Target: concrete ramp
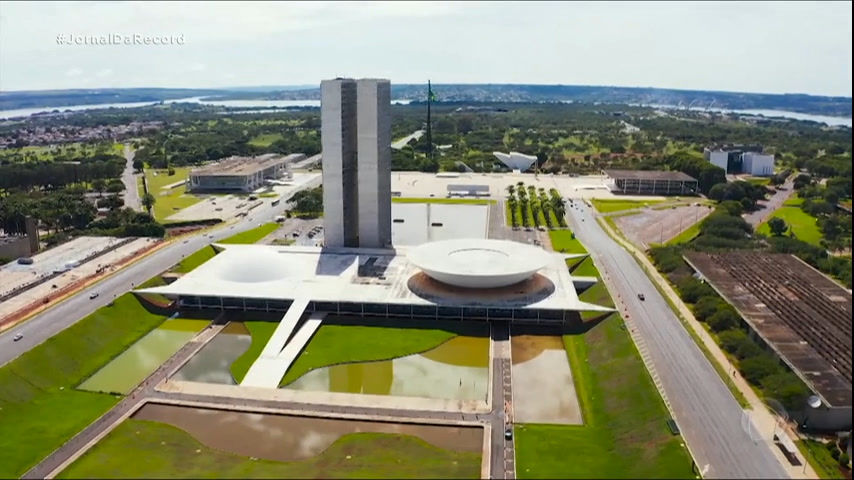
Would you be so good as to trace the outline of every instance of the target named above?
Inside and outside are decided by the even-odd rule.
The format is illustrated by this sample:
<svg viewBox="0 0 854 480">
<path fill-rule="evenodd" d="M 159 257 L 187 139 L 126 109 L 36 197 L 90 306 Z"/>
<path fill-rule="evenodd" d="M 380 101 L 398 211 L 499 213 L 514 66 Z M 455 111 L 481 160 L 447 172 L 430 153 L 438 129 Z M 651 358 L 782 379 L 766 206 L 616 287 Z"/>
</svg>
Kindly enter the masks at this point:
<svg viewBox="0 0 854 480">
<path fill-rule="evenodd" d="M 309 302 L 309 298 L 299 298 L 295 299 L 259 356 L 259 358 L 276 358 L 282 351 L 293 333 L 296 326 L 303 314 Z"/>
<path fill-rule="evenodd" d="M 326 315 L 324 312 L 316 312 L 311 314 L 293 338 L 282 351 L 277 360 L 283 363 L 282 378 L 287 371 L 319 328 Z"/>
<path fill-rule="evenodd" d="M 316 332 L 327 314 L 323 312 L 313 312 L 279 354 L 273 357 L 259 357 L 252 366 L 240 385 L 244 386 L 268 388 L 277 388 L 287 371 Z"/>
</svg>

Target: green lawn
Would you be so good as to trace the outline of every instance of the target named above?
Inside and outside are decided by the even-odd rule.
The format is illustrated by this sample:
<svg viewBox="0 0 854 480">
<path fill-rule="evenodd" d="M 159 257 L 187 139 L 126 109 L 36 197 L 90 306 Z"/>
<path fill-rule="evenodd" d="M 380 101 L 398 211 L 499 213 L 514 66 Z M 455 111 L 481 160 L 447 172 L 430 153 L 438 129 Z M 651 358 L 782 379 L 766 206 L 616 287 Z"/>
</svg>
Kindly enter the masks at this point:
<svg viewBox="0 0 854 480">
<path fill-rule="evenodd" d="M 586 332 L 563 336 L 585 424 L 581 426 L 536 425 L 526 424 L 516 426 L 517 477 L 521 479 L 528 478 L 693 478 L 691 459 L 686 449 L 681 446 L 681 438 L 672 435 L 665 423 L 669 415 L 618 313 L 612 315 Z M 581 300 L 604 305 L 614 305 L 606 288 L 600 283 L 580 294 Z M 582 264 L 578 267 L 595 272 L 595 266 Z"/>
<path fill-rule="evenodd" d="M 445 204 L 459 204 L 482 205 L 487 205 L 496 203 L 496 200 L 486 199 L 454 198 L 420 198 L 398 197 L 392 197 L 392 203 L 422 203 Z"/>
<path fill-rule="evenodd" d="M 279 228 L 281 225 L 272 221 L 271 223 L 267 223 L 255 228 L 232 236 L 216 243 L 224 244 L 253 244 L 258 242 Z"/>
<path fill-rule="evenodd" d="M 588 253 L 586 249 L 578 239 L 572 238 L 573 233 L 569 230 L 556 230 L 549 232 L 549 235 L 553 250 L 556 252 L 560 252 L 569 254 L 576 253 Z"/>
<path fill-rule="evenodd" d="M 840 479 L 844 478 L 840 470 L 838 462 L 834 460 L 824 443 L 812 440 L 801 440 L 795 442 L 800 452 L 807 460 L 810 465 L 821 479 Z"/>
<path fill-rule="evenodd" d="M 118 400 L 110 395 L 75 390 L 75 387 L 164 321 L 164 317 L 148 313 L 133 295 L 126 294 L 115 301 L 113 306 L 104 307 L 9 363 L 0 369 L 0 478 L 16 478 L 115 405 Z"/>
<path fill-rule="evenodd" d="M 770 180 L 772 179 L 765 177 L 750 177 L 746 178 L 747 183 L 748 182 L 755 185 L 766 186 L 770 185 Z"/>
<path fill-rule="evenodd" d="M 627 210 L 642 208 L 646 206 L 650 206 L 656 204 L 661 203 L 665 200 L 646 200 L 598 199 L 591 199 L 591 202 L 598 211 L 602 213 L 609 213 Z"/>
<path fill-rule="evenodd" d="M 263 134 L 255 137 L 248 142 L 249 145 L 260 147 L 268 147 L 278 140 L 283 138 L 281 134 Z"/>
<path fill-rule="evenodd" d="M 238 384 L 242 381 L 253 363 L 259 357 L 261 352 L 278 326 L 280 322 L 264 321 L 245 321 L 244 324 L 251 334 L 252 342 L 248 350 L 241 355 L 230 367 L 232 375 Z"/>
<path fill-rule="evenodd" d="M 125 421 L 82 457 L 62 472 L 59 478 L 339 478 L 344 479 L 381 478 L 385 479 L 420 478 L 480 478 L 481 453 L 451 451 L 438 448 L 414 436 L 371 433 L 357 433 L 343 436 L 318 456 L 301 461 L 283 462 L 249 458 L 205 446 L 183 430 L 163 423 L 131 419 Z"/>
<path fill-rule="evenodd" d="M 790 228 L 786 233 L 787 235 L 791 231 L 800 240 L 819 247 L 822 239 L 822 235 L 818 227 L 816 218 L 806 213 L 798 206 L 783 206 L 774 213 L 772 217 L 782 218 Z M 759 233 L 770 236 L 771 232 L 767 222 L 763 222 L 756 231 Z"/>
<path fill-rule="evenodd" d="M 699 228 L 701 222 L 697 222 L 666 243 L 668 245 L 674 245 L 681 244 L 689 242 L 698 236 L 700 232 Z"/>
<path fill-rule="evenodd" d="M 568 263 L 571 262 L 570 267 L 573 276 L 594 277 L 598 277 L 598 271 L 591 257 L 587 257 L 580 260 L 573 261 L 568 259 Z M 594 285 L 591 289 L 596 287 Z"/>
<path fill-rule="evenodd" d="M 163 220 L 183 209 L 187 208 L 201 201 L 199 197 L 186 193 L 186 184 L 166 191 L 165 186 L 187 179 L 190 169 L 189 167 L 179 167 L 175 169 L 175 174 L 170 176 L 167 170 L 162 170 L 146 169 L 145 174 L 148 184 L 149 192 L 155 197 L 156 201 L 153 209 L 154 217 L 159 220 Z"/>
<path fill-rule="evenodd" d="M 457 335 L 453 332 L 439 329 L 403 328 L 323 324 L 279 384 L 287 385 L 311 370 L 337 364 L 386 360 L 430 350 Z"/>
<path fill-rule="evenodd" d="M 232 236 L 216 243 L 224 244 L 251 244 L 256 243 L 280 227 L 279 223 L 267 223 L 255 228 Z M 171 271 L 178 273 L 187 273 L 191 271 L 215 256 L 216 252 L 212 246 L 206 246 L 201 249 L 186 257 L 174 267 Z"/>
</svg>

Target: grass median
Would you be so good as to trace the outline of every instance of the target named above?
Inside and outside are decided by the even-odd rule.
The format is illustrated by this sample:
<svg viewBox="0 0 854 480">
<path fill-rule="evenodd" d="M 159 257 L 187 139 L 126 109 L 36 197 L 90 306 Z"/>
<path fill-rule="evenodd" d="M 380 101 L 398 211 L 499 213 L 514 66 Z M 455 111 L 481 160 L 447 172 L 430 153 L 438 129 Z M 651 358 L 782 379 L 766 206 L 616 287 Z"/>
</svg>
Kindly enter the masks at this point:
<svg viewBox="0 0 854 480">
<path fill-rule="evenodd" d="M 0 370 L 0 478 L 18 477 L 114 406 L 119 400 L 110 395 L 75 390 L 78 385 L 134 343 L 166 320 L 164 316 L 149 313 L 133 295 L 127 294 L 116 299 L 112 306 L 103 307 L 4 366 Z"/>
<path fill-rule="evenodd" d="M 183 430 L 163 423 L 131 419 L 122 423 L 93 448 L 60 474 L 58 478 L 337 478 L 345 479 L 376 478 L 400 479 L 405 478 L 480 478 L 481 453 L 454 451 L 438 448 L 414 436 L 373 433 L 359 433 L 342 436 L 320 455 L 301 461 L 283 462 L 251 458 L 207 447 Z"/>
<path fill-rule="evenodd" d="M 680 438 L 672 434 L 665 423 L 670 416 L 619 314 L 615 312 L 585 332 L 567 335 L 563 338 L 584 420 L 583 426 L 570 426 L 526 424 L 516 426 L 517 477 L 526 478 L 693 478 L 691 459 Z M 602 281 L 580 294 L 580 300 L 613 307 L 613 302 Z M 598 276 L 598 272 L 586 258 L 578 268 L 584 268 L 588 275 Z M 596 314 L 586 316 L 586 321 L 592 321 Z"/>
</svg>

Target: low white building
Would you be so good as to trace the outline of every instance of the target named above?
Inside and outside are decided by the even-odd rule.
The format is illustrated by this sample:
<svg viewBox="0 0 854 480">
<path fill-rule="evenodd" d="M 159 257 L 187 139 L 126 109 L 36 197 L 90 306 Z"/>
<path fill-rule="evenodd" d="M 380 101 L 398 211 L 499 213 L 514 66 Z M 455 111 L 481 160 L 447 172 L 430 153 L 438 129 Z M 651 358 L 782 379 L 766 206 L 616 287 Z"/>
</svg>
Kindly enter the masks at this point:
<svg viewBox="0 0 854 480">
<path fill-rule="evenodd" d="M 759 177 L 770 176 L 774 175 L 774 166 L 775 160 L 773 155 L 754 152 L 745 152 L 742 156 L 742 169 L 743 173 L 749 173 L 750 175 Z"/>
<path fill-rule="evenodd" d="M 723 151 L 710 151 L 708 155 L 709 157 L 708 159 L 710 163 L 723 169 L 726 171 L 728 170 L 729 152 Z"/>
<path fill-rule="evenodd" d="M 494 156 L 506 166 L 512 170 L 523 172 L 529 170 L 534 165 L 537 160 L 536 156 L 522 154 L 517 152 L 511 152 L 508 154 L 501 152 L 493 152 Z"/>
<path fill-rule="evenodd" d="M 748 147 L 752 149 L 744 148 L 725 148 L 712 150 L 708 148 L 704 150 L 704 158 L 712 164 L 725 170 L 727 174 L 740 174 L 745 173 L 753 176 L 762 177 L 772 176 L 774 173 L 774 166 L 775 160 L 773 155 L 762 153 L 761 150 L 753 150 L 752 148 L 762 149 L 759 147 Z"/>
</svg>

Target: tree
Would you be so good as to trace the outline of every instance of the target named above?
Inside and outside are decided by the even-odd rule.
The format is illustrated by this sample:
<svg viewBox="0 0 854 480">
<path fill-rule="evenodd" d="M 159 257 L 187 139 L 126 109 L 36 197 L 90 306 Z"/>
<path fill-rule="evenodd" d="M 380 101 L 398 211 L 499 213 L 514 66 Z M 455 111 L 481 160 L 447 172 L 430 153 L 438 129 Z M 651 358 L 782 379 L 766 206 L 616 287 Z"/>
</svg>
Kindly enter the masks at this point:
<svg viewBox="0 0 854 480">
<path fill-rule="evenodd" d="M 694 313 L 696 318 L 701 321 L 705 321 L 719 311 L 724 302 L 719 297 L 713 296 L 706 296 L 699 299 L 693 307 Z"/>
<path fill-rule="evenodd" d="M 103 179 L 99 178 L 92 181 L 92 186 L 93 190 L 99 194 L 101 197 L 103 193 L 106 188 L 106 181 Z"/>
<path fill-rule="evenodd" d="M 776 359 L 766 354 L 745 359 L 740 362 L 741 372 L 745 379 L 758 386 L 763 379 L 780 371 L 780 367 Z"/>
<path fill-rule="evenodd" d="M 143 171 L 144 167 L 144 163 L 143 161 L 138 159 L 134 159 L 132 163 L 132 167 L 137 173 L 141 173 Z"/>
<path fill-rule="evenodd" d="M 707 323 L 714 332 L 721 332 L 737 326 L 740 319 L 736 312 L 735 312 L 730 308 L 726 308 L 720 310 L 707 319 Z"/>
<path fill-rule="evenodd" d="M 308 190 L 302 190 L 293 195 L 291 202 L 295 205 L 294 209 L 300 214 L 310 216 L 318 216 L 323 210 L 323 201 L 322 186 Z"/>
<path fill-rule="evenodd" d="M 708 198 L 714 201 L 718 201 L 719 202 L 723 200 L 726 189 L 726 183 L 720 183 L 715 185 L 709 190 L 708 194 Z"/>
<path fill-rule="evenodd" d="M 784 220 L 778 217 L 772 217 L 768 222 L 769 228 L 773 236 L 782 236 L 788 230 L 788 226 Z"/>
<path fill-rule="evenodd" d="M 678 289 L 683 300 L 689 303 L 696 303 L 700 298 L 713 295 L 716 293 L 714 291 L 709 285 L 698 280 L 692 277 L 689 277 L 678 283 Z"/>
<path fill-rule="evenodd" d="M 803 408 L 807 399 L 810 394 L 809 390 L 797 376 L 790 372 L 781 372 L 768 376 L 761 380 L 761 385 L 766 397 L 774 398 L 778 401 L 788 410 L 793 411 L 797 411 Z"/>
<path fill-rule="evenodd" d="M 718 334 L 719 343 L 724 350 L 733 355 L 745 341 L 752 342 L 748 337 L 745 331 L 738 329 L 731 329 L 723 331 Z"/>
<path fill-rule="evenodd" d="M 763 354 L 762 348 L 758 345 L 751 339 L 748 337 L 745 341 L 740 344 L 734 353 L 735 353 L 736 357 L 742 360 L 759 356 Z"/>
<path fill-rule="evenodd" d="M 151 217 L 152 214 L 152 209 L 156 202 L 156 198 L 150 192 L 146 192 L 141 199 L 141 203 Z"/>
<path fill-rule="evenodd" d="M 737 201 L 731 200 L 727 200 L 718 204 L 717 210 L 726 212 L 728 215 L 735 216 L 739 216 L 743 213 L 744 209 L 741 203 Z"/>
</svg>

